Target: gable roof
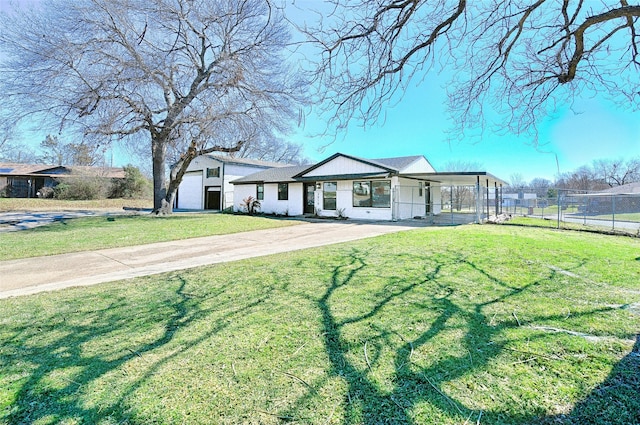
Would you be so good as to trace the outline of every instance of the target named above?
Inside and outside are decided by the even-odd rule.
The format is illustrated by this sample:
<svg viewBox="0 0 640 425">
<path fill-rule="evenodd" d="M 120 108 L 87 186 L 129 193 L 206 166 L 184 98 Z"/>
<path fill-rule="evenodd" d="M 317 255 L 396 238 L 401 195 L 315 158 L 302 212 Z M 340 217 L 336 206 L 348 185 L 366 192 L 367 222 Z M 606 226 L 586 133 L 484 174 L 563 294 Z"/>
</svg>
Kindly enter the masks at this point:
<svg viewBox="0 0 640 425">
<path fill-rule="evenodd" d="M 341 179 L 372 178 L 381 178 L 388 177 L 392 174 L 399 174 L 403 170 L 419 161 L 423 160 L 431 166 L 424 156 L 420 155 L 374 159 L 368 159 L 341 153 L 336 153 L 316 164 L 310 165 L 282 167 L 277 170 L 270 169 L 252 174 L 235 180 L 231 183 L 238 184 L 265 183 L 306 181 L 311 180 Z M 364 171 L 352 173 L 342 173 L 337 175 L 307 176 L 306 175 L 332 161 L 340 157 L 345 158 L 375 168 L 369 171 Z"/>
<path fill-rule="evenodd" d="M 423 155 L 416 155 L 414 156 L 409 156 L 386 158 L 376 159 L 370 160 L 394 169 L 400 171 L 417 161 L 424 158 L 426 160 Z"/>
<path fill-rule="evenodd" d="M 369 165 L 381 168 L 389 172 L 397 172 L 398 170 L 390 167 L 375 160 L 366 159 L 340 153 L 337 153 L 332 155 L 324 160 L 303 170 L 298 174 L 293 177 L 298 178 L 302 178 L 306 174 L 330 162 L 339 157 L 343 157 Z"/>
<path fill-rule="evenodd" d="M 234 184 L 270 183 L 283 183 L 296 182 L 295 176 L 300 173 L 309 168 L 309 164 L 300 166 L 276 167 L 257 172 L 230 182 Z"/>
</svg>

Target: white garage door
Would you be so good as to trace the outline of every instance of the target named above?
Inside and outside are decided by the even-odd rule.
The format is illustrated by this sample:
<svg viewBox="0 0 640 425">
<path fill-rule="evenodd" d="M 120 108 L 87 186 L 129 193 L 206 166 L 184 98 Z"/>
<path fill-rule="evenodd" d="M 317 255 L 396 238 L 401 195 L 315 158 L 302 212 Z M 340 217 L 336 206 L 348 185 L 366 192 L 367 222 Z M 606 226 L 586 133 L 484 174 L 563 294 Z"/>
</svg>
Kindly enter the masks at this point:
<svg viewBox="0 0 640 425">
<path fill-rule="evenodd" d="M 177 208 L 186 209 L 203 209 L 203 175 L 201 170 L 197 172 L 187 173 L 183 176 L 183 179 L 178 189 L 178 197 Z"/>
</svg>

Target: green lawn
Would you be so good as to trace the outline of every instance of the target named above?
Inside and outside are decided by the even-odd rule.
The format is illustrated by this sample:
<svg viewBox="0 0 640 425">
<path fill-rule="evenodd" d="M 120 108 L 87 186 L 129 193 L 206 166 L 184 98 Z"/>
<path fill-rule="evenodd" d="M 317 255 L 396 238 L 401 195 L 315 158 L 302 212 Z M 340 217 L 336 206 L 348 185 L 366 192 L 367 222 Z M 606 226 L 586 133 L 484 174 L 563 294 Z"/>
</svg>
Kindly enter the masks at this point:
<svg viewBox="0 0 640 425">
<path fill-rule="evenodd" d="M 83 209 L 94 210 L 104 209 L 115 210 L 121 210 L 125 207 L 136 208 L 153 208 L 153 199 L 137 199 L 125 198 L 107 199 L 85 200 L 64 200 L 52 199 L 30 198 L 0 198 L 0 211 L 58 211 Z"/>
<path fill-rule="evenodd" d="M 170 216 L 158 217 L 144 214 L 137 216 L 95 217 L 71 219 L 28 230 L 0 234 L 0 260 L 12 259 L 115 247 L 128 246 L 173 240 L 232 233 L 293 225 L 301 223 L 293 220 L 284 220 L 238 215 L 216 214 L 175 214 Z"/>
<path fill-rule="evenodd" d="M 453 228 L 416 230 L 346 244 L 130 280 L 0 301 L 0 424 L 274 424 L 289 423 L 316 424 L 640 424 L 640 303 L 640 242 L 630 238 L 512 226 L 464 226 Z"/>
</svg>

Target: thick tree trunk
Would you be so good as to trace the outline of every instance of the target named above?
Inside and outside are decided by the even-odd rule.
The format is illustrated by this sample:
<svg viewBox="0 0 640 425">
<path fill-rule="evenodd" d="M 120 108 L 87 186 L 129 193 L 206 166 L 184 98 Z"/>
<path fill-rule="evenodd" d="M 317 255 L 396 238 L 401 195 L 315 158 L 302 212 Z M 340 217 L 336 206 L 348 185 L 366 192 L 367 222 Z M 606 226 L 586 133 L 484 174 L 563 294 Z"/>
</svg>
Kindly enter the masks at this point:
<svg viewBox="0 0 640 425">
<path fill-rule="evenodd" d="M 245 141 L 238 141 L 235 146 L 229 148 L 218 146 L 214 146 L 210 148 L 198 150 L 196 142 L 192 141 L 186 152 L 182 154 L 178 162 L 172 166 L 170 172 L 168 186 L 165 177 L 164 172 L 166 164 L 166 144 L 159 141 L 152 141 L 154 184 L 154 209 L 153 213 L 157 215 L 167 215 L 173 213 L 173 205 L 178 188 L 191 162 L 196 156 L 214 152 L 223 152 L 228 153 L 238 151 L 243 145 Z M 156 166 L 163 167 L 157 169 Z M 157 178 L 160 175 L 162 179 Z"/>
<path fill-rule="evenodd" d="M 167 191 L 165 174 L 166 166 L 166 144 L 161 140 L 152 138 L 151 146 L 152 148 L 153 183 L 154 199 L 154 213 L 166 213 L 166 206 L 163 205 L 163 199 L 166 203 L 166 197 Z M 170 209 L 167 213 L 171 213 Z"/>
</svg>

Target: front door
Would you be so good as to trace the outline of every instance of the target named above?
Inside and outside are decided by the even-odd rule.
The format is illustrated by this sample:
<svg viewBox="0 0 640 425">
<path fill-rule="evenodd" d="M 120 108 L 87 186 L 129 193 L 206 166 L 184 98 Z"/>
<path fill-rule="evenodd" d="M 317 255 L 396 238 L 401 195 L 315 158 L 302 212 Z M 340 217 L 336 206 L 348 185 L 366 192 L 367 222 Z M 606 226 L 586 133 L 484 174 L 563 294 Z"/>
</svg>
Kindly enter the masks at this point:
<svg viewBox="0 0 640 425">
<path fill-rule="evenodd" d="M 315 212 L 314 204 L 315 196 L 315 183 L 304 183 L 304 214 L 314 214 Z"/>
<path fill-rule="evenodd" d="M 205 201 L 205 209 L 214 210 L 221 210 L 221 189 L 218 187 L 207 187 Z"/>
</svg>

